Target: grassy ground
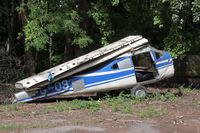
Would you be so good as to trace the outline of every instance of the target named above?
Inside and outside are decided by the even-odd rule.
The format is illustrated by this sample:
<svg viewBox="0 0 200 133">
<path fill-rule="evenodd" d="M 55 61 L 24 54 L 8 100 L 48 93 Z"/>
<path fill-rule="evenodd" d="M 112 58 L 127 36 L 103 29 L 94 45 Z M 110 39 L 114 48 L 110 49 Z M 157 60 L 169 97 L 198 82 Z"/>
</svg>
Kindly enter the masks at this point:
<svg viewBox="0 0 200 133">
<path fill-rule="evenodd" d="M 165 91 L 165 92 L 150 93 L 148 96 L 140 98 L 121 92 L 118 96 L 114 96 L 106 95 L 103 97 L 96 99 L 90 97 L 87 99 L 74 99 L 70 100 L 66 99 L 61 101 L 41 103 L 20 103 L 0 105 L 0 115 L 1 119 L 0 124 L 0 132 L 7 132 L 14 131 L 18 132 L 22 131 L 36 128 L 40 128 L 55 127 L 59 125 L 98 125 L 98 123 L 108 128 L 110 133 L 116 130 L 110 129 L 109 124 L 112 125 L 116 122 L 120 125 L 121 122 L 129 120 L 132 121 L 149 119 L 157 121 L 160 119 L 164 119 L 171 121 L 171 118 L 181 115 L 181 118 L 175 118 L 179 120 L 172 121 L 172 122 L 181 124 L 182 117 L 190 116 L 190 120 L 198 114 L 200 114 L 200 94 L 199 90 L 191 89 L 190 87 L 186 87 L 180 86 L 179 88 L 175 89 L 170 92 Z M 111 122 L 106 125 L 110 118 Z M 27 119 L 29 122 L 27 123 Z"/>
</svg>

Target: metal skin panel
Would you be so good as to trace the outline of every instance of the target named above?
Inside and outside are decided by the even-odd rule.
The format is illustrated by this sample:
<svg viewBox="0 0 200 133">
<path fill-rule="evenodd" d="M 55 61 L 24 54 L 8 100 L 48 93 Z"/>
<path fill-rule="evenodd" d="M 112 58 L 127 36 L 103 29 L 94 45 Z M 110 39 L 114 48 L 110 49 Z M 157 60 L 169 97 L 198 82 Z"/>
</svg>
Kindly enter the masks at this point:
<svg viewBox="0 0 200 133">
<path fill-rule="evenodd" d="M 161 80 L 166 79 L 172 77 L 174 74 L 174 66 L 172 65 L 168 65 L 170 66 L 166 66 L 160 69 L 158 70 L 160 71 L 158 71 L 160 75 L 159 74 L 160 78 L 161 79 L 163 79 Z"/>
<path fill-rule="evenodd" d="M 136 84 L 135 73 L 133 65 L 132 65 L 128 68 L 124 69 L 120 69 L 116 70 L 111 68 L 114 64 L 123 60 L 129 59 L 131 58 L 129 55 L 128 57 L 124 57 L 113 61 L 107 65 L 100 69 L 91 73 L 77 76 L 62 80 L 51 85 L 50 86 L 48 85 L 39 90 L 29 92 L 25 92 L 23 91 L 15 94 L 16 100 L 16 102 L 24 102 L 36 100 L 41 99 L 43 99 L 57 95 L 70 92 L 76 93 L 89 92 L 94 91 L 98 92 L 99 91 L 106 90 L 108 91 L 112 89 L 117 89 L 125 87 L 129 87 L 135 84 Z"/>
<path fill-rule="evenodd" d="M 38 89 L 48 84 L 48 76 L 50 71 L 54 76 L 54 82 L 55 82 L 63 78 L 65 78 L 76 73 L 81 71 L 98 64 L 99 63 L 104 62 L 108 60 L 116 57 L 131 50 L 133 48 L 137 48 L 144 45 L 148 43 L 148 40 L 145 39 L 140 36 L 130 36 L 104 47 L 77 58 L 57 66 L 47 70 L 38 74 L 25 79 L 17 82 L 16 83 L 15 85 L 17 89 L 33 90 Z M 86 64 L 88 65 L 83 65 Z"/>
<path fill-rule="evenodd" d="M 84 79 L 80 79 L 82 80 L 73 81 L 72 83 L 72 87 L 74 91 L 75 92 L 80 91 L 84 89 L 85 89 L 85 84 Z"/>
</svg>

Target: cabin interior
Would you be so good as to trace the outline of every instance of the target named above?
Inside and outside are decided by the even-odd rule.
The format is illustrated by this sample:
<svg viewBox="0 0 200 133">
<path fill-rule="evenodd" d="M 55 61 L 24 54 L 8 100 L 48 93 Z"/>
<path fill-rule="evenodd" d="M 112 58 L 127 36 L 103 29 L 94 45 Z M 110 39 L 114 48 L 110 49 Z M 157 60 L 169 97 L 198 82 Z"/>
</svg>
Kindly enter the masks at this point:
<svg viewBox="0 0 200 133">
<path fill-rule="evenodd" d="M 156 68 L 153 60 L 151 56 L 150 52 L 144 52 L 146 53 L 142 53 L 132 56 L 132 58 L 135 70 L 136 78 L 137 82 L 141 82 L 153 79 L 155 79 L 155 78 L 157 74 Z"/>
</svg>

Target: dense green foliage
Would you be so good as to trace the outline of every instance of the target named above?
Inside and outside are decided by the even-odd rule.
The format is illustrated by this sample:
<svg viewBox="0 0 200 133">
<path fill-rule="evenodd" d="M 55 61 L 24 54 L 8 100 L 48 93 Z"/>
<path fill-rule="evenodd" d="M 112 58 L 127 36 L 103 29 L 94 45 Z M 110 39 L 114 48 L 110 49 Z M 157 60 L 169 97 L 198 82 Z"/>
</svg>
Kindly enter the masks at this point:
<svg viewBox="0 0 200 133">
<path fill-rule="evenodd" d="M 0 8 L 0 35 L 0 43 L 3 47 L 9 37 L 12 47 L 18 47 L 13 51 L 19 54 L 19 49 L 26 49 L 20 51 L 20 56 L 23 55 L 27 56 L 26 51 L 30 49 L 34 54 L 28 54 L 36 64 L 40 71 L 52 65 L 56 65 L 66 60 L 74 57 L 82 53 L 82 48 L 88 48 L 83 52 L 87 52 L 101 46 L 105 45 L 129 35 L 134 35 L 138 34 L 142 35 L 150 40 L 153 46 L 170 51 L 174 58 L 184 53 L 193 54 L 198 54 L 200 47 L 200 0 L 157 0 L 153 1 L 147 0 L 95 0 L 43 0 L 4 0 L 3 4 Z M 13 23 L 17 23 L 14 26 Z"/>
<path fill-rule="evenodd" d="M 72 43 L 78 45 L 82 48 L 88 46 L 88 44 L 92 42 L 91 38 L 86 35 L 85 31 L 82 30 L 79 25 L 81 18 L 77 11 L 72 9 L 73 8 L 68 5 L 73 2 L 67 1 L 57 1 L 33 0 L 29 0 L 27 4 L 28 8 L 30 11 L 27 18 L 26 23 L 23 30 L 26 36 L 25 40 L 26 48 L 33 47 L 37 50 L 39 51 L 40 50 L 47 49 L 46 45 L 50 45 L 50 39 L 54 36 L 52 35 L 62 32 L 64 35 L 67 31 L 74 35 L 74 39 Z M 24 10 L 24 8 L 16 8 L 19 12 Z M 21 7 L 25 4 L 23 3 L 22 2 Z"/>
</svg>

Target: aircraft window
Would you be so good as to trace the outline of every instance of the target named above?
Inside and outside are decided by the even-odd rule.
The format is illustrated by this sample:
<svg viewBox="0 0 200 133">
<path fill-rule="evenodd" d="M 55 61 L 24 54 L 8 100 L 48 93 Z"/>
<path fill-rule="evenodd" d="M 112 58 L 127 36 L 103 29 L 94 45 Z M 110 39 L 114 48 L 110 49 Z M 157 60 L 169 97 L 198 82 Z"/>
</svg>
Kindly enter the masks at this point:
<svg viewBox="0 0 200 133">
<path fill-rule="evenodd" d="M 112 68 L 113 69 L 119 69 L 118 64 L 117 63 L 113 65 Z"/>
<path fill-rule="evenodd" d="M 111 67 L 114 69 L 123 69 L 132 67 L 131 61 L 130 58 L 127 58 L 123 60 L 118 62 Z"/>
<path fill-rule="evenodd" d="M 164 52 L 154 52 L 157 59 L 161 58 L 164 54 Z"/>
<path fill-rule="evenodd" d="M 158 60 L 161 56 L 160 53 L 156 52 L 155 51 L 155 55 Z"/>
<path fill-rule="evenodd" d="M 161 58 L 164 54 L 164 51 L 158 50 L 152 47 L 151 48 L 154 52 L 157 59 Z"/>
</svg>

